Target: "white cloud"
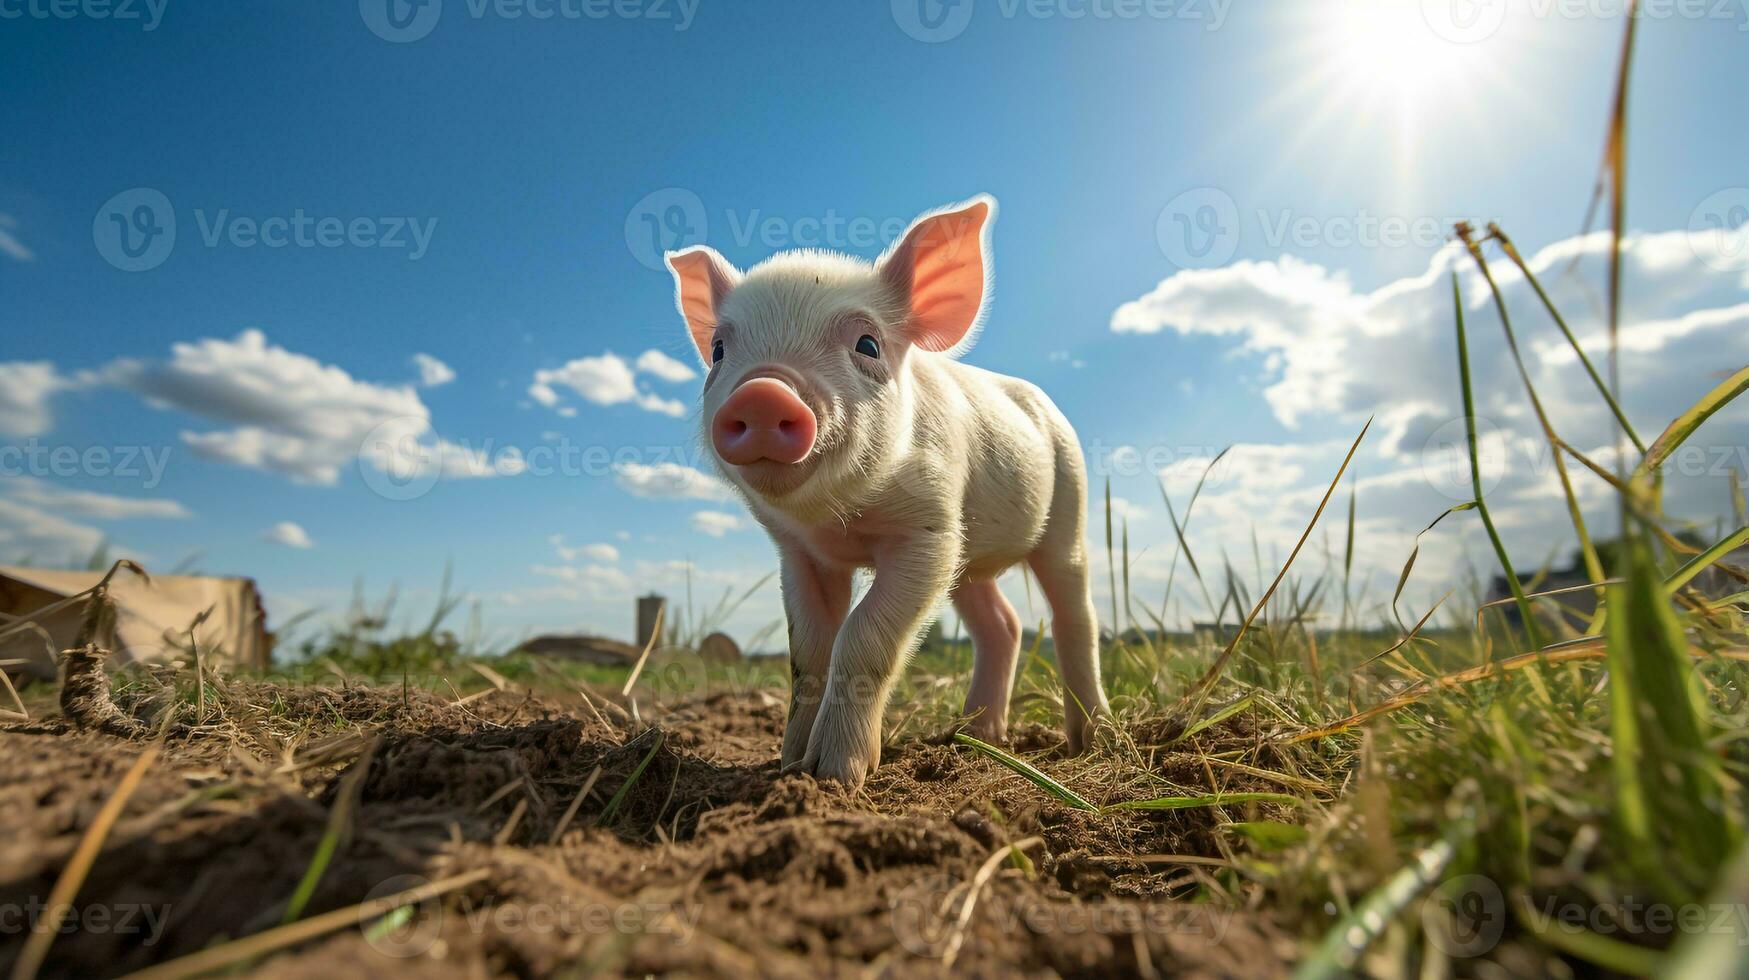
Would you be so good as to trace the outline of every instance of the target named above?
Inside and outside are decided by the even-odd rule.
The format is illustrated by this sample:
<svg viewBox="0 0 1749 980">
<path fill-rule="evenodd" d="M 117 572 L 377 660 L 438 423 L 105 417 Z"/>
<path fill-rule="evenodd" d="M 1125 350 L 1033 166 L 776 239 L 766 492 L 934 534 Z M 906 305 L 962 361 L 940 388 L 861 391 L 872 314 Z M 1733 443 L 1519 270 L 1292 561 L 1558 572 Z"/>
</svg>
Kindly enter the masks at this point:
<svg viewBox="0 0 1749 980">
<path fill-rule="evenodd" d="M 702 510 L 694 513 L 691 518 L 692 527 L 700 533 L 719 539 L 728 533 L 741 530 L 747 526 L 747 521 L 739 515 L 720 511 Z"/>
<path fill-rule="evenodd" d="M 429 466 L 449 478 L 513 475 L 525 469 L 516 452 L 493 453 L 444 440 L 432 432 L 429 411 L 411 385 L 384 385 L 358 380 L 339 367 L 270 344 L 261 332 L 250 328 L 231 340 L 211 339 L 174 344 L 168 362 L 120 359 L 89 376 L 134 392 L 155 407 L 180 411 L 236 427 L 181 434 L 185 443 L 202 458 L 280 473 L 302 483 L 336 484 L 341 467 L 358 457 L 403 479 Z"/>
<path fill-rule="evenodd" d="M 1128 499 L 1113 496 L 1110 501 L 1114 523 L 1127 520 L 1131 524 L 1139 523 L 1147 517 L 1147 510 L 1136 505 Z M 1100 521 L 1103 522 L 1103 496 L 1092 500 L 1092 506 L 1100 509 Z"/>
<path fill-rule="evenodd" d="M 697 376 L 692 367 L 656 349 L 649 349 L 639 356 L 636 362 L 636 370 L 653 375 L 661 380 L 673 383 L 678 383 L 691 380 Z"/>
<path fill-rule="evenodd" d="M 118 520 L 138 518 L 182 519 L 192 516 L 181 504 L 173 500 L 132 498 L 67 488 L 32 477 L 19 476 L 0 479 L 0 492 L 18 502 L 66 514 L 101 520 Z"/>
<path fill-rule="evenodd" d="M 53 418 L 48 401 L 56 393 L 72 386 L 72 382 L 60 376 L 52 364 L 44 361 L 28 362 L 0 362 L 0 433 L 16 436 L 40 435 L 52 428 Z"/>
<path fill-rule="evenodd" d="M 615 464 L 614 468 L 616 482 L 620 487 L 635 496 L 649 498 L 723 500 L 733 500 L 733 492 L 726 483 L 718 478 L 676 463 L 664 462 L 651 465 L 632 463 Z"/>
<path fill-rule="evenodd" d="M 420 385 L 427 388 L 441 386 L 455 380 L 456 374 L 452 368 L 434 356 L 422 352 L 413 354 L 411 361 L 419 371 Z"/>
<path fill-rule="evenodd" d="M 283 521 L 274 525 L 262 534 L 263 540 L 290 548 L 303 550 L 313 548 L 313 543 L 306 531 L 295 522 Z"/>
<path fill-rule="evenodd" d="M 1331 270 L 1290 257 L 1208 271 L 1180 272 L 1112 315 L 1114 331 L 1230 337 L 1237 349 L 1260 355 L 1265 396 L 1279 421 L 1318 432 L 1302 443 L 1237 445 L 1210 475 L 1193 517 L 1189 540 L 1217 598 L 1224 557 L 1246 583 L 1272 576 L 1305 526 L 1365 416 L 1378 420 L 1298 566 L 1308 580 L 1332 560 L 1340 577 L 1349 488 L 1358 491 L 1356 576 L 1372 575 L 1368 614 L 1383 612 L 1417 532 L 1442 511 L 1472 496 L 1456 365 L 1450 271 L 1456 270 L 1465 312 L 1487 497 L 1514 559 L 1524 569 L 1569 559 L 1575 541 L 1553 463 L 1507 347 L 1493 300 L 1469 256 L 1448 249 L 1433 257 L 1426 272 L 1365 293 Z M 1680 232 L 1632 235 L 1624 241 L 1624 313 L 1621 337 L 1624 408 L 1647 441 L 1731 370 L 1749 361 L 1749 279 L 1716 271 Z M 1594 387 L 1522 274 L 1504 259 L 1491 261 L 1532 379 L 1560 436 L 1588 450 L 1615 442 L 1614 424 Z M 1749 466 L 1749 412 L 1734 404 L 1710 420 L 1694 439 L 1696 453 L 1666 481 L 1666 505 L 1673 514 L 1704 519 L 1728 512 L 1727 472 Z M 1606 326 L 1596 297 L 1602 296 L 1608 237 L 1593 235 L 1559 242 L 1530 258 L 1531 267 L 1601 370 L 1607 358 Z M 1462 581 L 1466 564 L 1491 575 L 1493 556 L 1474 513 L 1455 513 L 1424 539 L 1407 605 L 1421 604 Z M 1568 468 L 1594 538 L 1613 537 L 1618 518 L 1606 484 L 1571 461 Z M 1180 459 L 1160 472 L 1181 516 L 1207 459 Z M 1139 593 L 1162 586 L 1176 543 L 1167 541 L 1131 568 Z M 1196 618 L 1207 618 L 1198 589 L 1185 587 L 1181 563 L 1175 601 Z M 1256 533 L 1263 569 L 1251 568 L 1251 534 Z"/>
<path fill-rule="evenodd" d="M 683 417 L 687 410 L 684 403 L 638 389 L 632 366 L 611 351 L 598 356 L 577 358 L 556 369 L 538 369 L 527 392 L 533 400 L 564 415 L 568 406 L 560 406 L 563 398 L 558 388 L 565 388 L 588 401 L 600 405 L 634 404 L 644 410 L 675 417 Z"/>
<path fill-rule="evenodd" d="M 15 261 L 32 262 L 36 257 L 33 251 L 23 244 L 14 233 L 18 225 L 16 220 L 10 214 L 0 213 L 0 253 Z"/>
<path fill-rule="evenodd" d="M 604 543 L 594 543 L 577 546 L 570 546 L 566 544 L 562 535 L 553 535 L 550 539 L 555 551 L 562 560 L 572 562 L 582 559 L 611 564 L 619 560 L 620 554 L 617 548 L 612 545 Z"/>
<path fill-rule="evenodd" d="M 1377 413 L 1393 453 L 1416 452 L 1434 428 L 1462 414 L 1457 390 L 1450 274 L 1455 268 L 1463 297 L 1479 413 L 1536 434 L 1487 286 L 1460 245 L 1438 251 L 1425 273 L 1366 292 L 1356 290 L 1343 275 L 1291 256 L 1267 262 L 1240 262 L 1223 269 L 1179 271 L 1141 298 L 1119 306 L 1110 323 L 1117 332 L 1198 334 L 1230 337 L 1263 359 L 1266 398 L 1278 419 L 1290 427 L 1314 416 L 1352 420 Z M 1695 253 L 1710 246 L 1681 232 L 1628 235 L 1624 240 L 1624 374 L 1637 425 L 1653 434 L 1704 390 L 1707 372 L 1749 361 L 1749 307 L 1744 276 L 1718 271 Z M 1608 416 L 1593 410 L 1598 397 L 1523 275 L 1504 258 L 1490 262 L 1524 349 L 1528 370 L 1566 438 L 1581 445 L 1604 444 L 1611 438 Z M 1598 233 L 1554 243 L 1531 258 L 1529 264 L 1597 364 L 1606 356 L 1600 282 L 1607 263 L 1608 234 Z M 1691 359 L 1672 360 L 1684 339 L 1693 339 Z"/>
</svg>

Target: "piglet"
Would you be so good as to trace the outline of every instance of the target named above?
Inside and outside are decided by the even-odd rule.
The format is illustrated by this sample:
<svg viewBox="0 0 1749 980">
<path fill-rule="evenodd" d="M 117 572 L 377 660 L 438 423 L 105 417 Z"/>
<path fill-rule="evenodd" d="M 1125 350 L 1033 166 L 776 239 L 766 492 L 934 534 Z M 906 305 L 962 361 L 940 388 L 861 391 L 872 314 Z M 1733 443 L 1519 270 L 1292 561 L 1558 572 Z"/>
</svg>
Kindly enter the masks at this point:
<svg viewBox="0 0 1749 980">
<path fill-rule="evenodd" d="M 779 253 L 743 273 L 705 245 L 668 254 L 681 314 L 707 370 L 700 418 L 719 471 L 738 490 L 777 548 L 791 653 L 792 697 L 781 752 L 783 766 L 858 787 L 881 757 L 881 714 L 897 679 L 945 594 L 973 638 L 974 664 L 966 706 L 971 734 L 991 742 L 1002 741 L 1021 638 L 1020 619 L 995 582 L 998 575 L 1023 561 L 1031 568 L 1051 609 L 1069 750 L 1084 750 L 1097 717 L 1108 712 L 1096 651 L 1097 628 L 1085 542 L 1086 478 L 1078 439 L 1060 410 L 1032 383 L 962 364 L 988 304 L 989 238 L 997 203 L 983 196 L 919 218 L 877 262 L 812 250 Z M 873 569 L 872 583 L 853 606 L 852 581 L 856 569 Z"/>
</svg>

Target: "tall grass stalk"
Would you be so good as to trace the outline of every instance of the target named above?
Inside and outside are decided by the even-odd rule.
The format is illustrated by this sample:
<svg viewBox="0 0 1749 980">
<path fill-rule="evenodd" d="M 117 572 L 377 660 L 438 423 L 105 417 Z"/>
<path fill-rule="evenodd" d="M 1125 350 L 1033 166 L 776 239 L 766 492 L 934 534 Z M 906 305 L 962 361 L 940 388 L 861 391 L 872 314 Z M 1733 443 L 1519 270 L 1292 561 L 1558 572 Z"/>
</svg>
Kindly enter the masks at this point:
<svg viewBox="0 0 1749 980">
<path fill-rule="evenodd" d="M 1533 648 L 1542 647 L 1541 635 L 1535 623 L 1533 610 L 1486 504 L 1483 485 L 1476 428 L 1476 417 L 1464 316 L 1464 307 L 1456 273 L 1452 272 L 1451 283 L 1456 322 L 1457 352 L 1466 433 L 1475 505 L 1500 564 Z"/>
</svg>

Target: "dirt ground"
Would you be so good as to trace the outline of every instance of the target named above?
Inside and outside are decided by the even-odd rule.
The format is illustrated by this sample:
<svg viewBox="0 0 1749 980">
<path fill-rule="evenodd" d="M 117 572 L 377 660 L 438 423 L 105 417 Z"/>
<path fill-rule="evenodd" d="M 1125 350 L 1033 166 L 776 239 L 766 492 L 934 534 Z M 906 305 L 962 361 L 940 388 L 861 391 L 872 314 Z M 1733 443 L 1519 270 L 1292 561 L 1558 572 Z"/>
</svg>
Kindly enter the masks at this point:
<svg viewBox="0 0 1749 980">
<path fill-rule="evenodd" d="M 345 834 L 300 920 L 429 883 L 469 876 L 466 885 L 388 915 L 380 908 L 289 948 L 231 963 L 261 975 L 331 978 L 391 970 L 429 977 L 537 976 L 593 973 L 819 977 L 852 974 L 1271 976 L 1284 973 L 1296 947 L 1261 914 L 1188 897 L 1211 868 L 1173 858 L 1217 856 L 1216 821 L 1245 817 L 1199 810 L 1092 815 L 1069 808 L 985 757 L 927 736 L 900 740 L 857 796 L 776 770 L 785 706 L 769 694 L 712 694 L 644 715 L 642 723 L 524 694 L 497 692 L 468 703 L 401 689 L 298 689 L 235 685 L 228 696 L 260 714 L 233 713 L 225 730 L 182 732 L 170 738 L 99 853 L 48 956 L 42 976 L 116 976 L 279 926 L 336 810 L 356 796 Z M 78 732 L 55 717 L 0 726 L 0 911 L 0 969 L 11 969 L 27 929 L 87 829 L 147 742 Z M 1018 751 L 1051 752 L 1060 734 L 1037 725 L 1013 733 Z M 288 747 L 270 734 L 296 716 L 323 720 Z M 989 859 L 1006 845 L 1033 836 L 1025 861 Z M 644 770 L 616 805 L 611 802 L 641 765 Z"/>
</svg>

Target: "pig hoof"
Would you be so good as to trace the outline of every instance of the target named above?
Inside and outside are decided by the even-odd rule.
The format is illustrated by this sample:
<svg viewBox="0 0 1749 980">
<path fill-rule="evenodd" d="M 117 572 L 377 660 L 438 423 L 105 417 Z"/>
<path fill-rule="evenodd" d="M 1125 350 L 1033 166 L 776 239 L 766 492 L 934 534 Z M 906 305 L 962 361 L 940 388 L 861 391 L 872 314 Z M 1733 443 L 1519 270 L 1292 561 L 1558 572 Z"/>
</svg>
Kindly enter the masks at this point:
<svg viewBox="0 0 1749 980">
<path fill-rule="evenodd" d="M 832 739 L 821 739 L 817 735 L 804 757 L 793 767 L 793 771 L 807 772 L 819 780 L 838 782 L 854 793 L 862 786 L 868 772 L 878 761 L 869 754 L 841 744 Z"/>
<path fill-rule="evenodd" d="M 987 744 L 998 746 L 1007 746 L 1006 725 L 994 722 L 987 722 L 980 718 L 967 723 L 962 730 L 967 734 Z"/>
</svg>

